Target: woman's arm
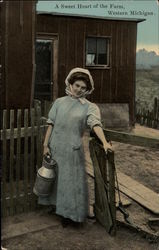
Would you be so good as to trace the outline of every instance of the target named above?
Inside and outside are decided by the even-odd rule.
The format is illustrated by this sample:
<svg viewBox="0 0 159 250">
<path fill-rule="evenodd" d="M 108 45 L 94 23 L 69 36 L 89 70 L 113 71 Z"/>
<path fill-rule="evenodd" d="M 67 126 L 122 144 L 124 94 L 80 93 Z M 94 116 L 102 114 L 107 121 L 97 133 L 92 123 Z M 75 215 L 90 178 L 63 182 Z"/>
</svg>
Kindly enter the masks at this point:
<svg viewBox="0 0 159 250">
<path fill-rule="evenodd" d="M 93 129 L 95 133 L 100 140 L 103 144 L 103 146 L 106 152 L 108 149 L 114 150 L 113 149 L 112 147 L 111 144 L 106 141 L 105 136 L 103 130 L 100 126 L 94 126 Z"/>
<path fill-rule="evenodd" d="M 48 146 L 50 136 L 52 132 L 53 126 L 54 125 L 49 125 L 47 129 L 44 141 L 43 146 L 44 147 L 43 154 L 50 153 L 50 150 Z"/>
</svg>

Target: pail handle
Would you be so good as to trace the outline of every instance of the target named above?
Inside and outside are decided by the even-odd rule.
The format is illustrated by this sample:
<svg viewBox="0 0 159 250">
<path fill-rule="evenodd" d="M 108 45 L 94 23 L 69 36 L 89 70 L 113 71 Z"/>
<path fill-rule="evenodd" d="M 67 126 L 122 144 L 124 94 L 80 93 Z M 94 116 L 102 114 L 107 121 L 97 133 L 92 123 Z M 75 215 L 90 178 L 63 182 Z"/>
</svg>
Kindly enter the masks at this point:
<svg viewBox="0 0 159 250">
<path fill-rule="evenodd" d="M 47 153 L 43 155 L 43 160 L 45 157 L 49 157 L 51 160 L 51 153 L 48 153 L 47 151 Z M 38 172 L 39 169 L 37 165 L 36 166 L 36 171 Z"/>
</svg>

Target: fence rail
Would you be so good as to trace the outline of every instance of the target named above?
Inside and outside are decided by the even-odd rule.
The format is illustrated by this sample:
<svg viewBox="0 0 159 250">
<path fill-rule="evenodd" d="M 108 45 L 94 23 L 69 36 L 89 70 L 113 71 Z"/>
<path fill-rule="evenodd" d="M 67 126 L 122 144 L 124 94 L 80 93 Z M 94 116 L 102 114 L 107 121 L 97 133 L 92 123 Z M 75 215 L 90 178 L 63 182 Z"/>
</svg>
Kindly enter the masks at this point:
<svg viewBox="0 0 159 250">
<path fill-rule="evenodd" d="M 144 125 L 152 128 L 159 129 L 159 99 L 155 98 L 154 101 L 154 105 L 152 110 L 151 111 L 147 109 L 147 110 L 143 108 L 144 109 L 138 109 L 136 113 L 136 122 L 140 124 L 140 125 Z"/>
</svg>

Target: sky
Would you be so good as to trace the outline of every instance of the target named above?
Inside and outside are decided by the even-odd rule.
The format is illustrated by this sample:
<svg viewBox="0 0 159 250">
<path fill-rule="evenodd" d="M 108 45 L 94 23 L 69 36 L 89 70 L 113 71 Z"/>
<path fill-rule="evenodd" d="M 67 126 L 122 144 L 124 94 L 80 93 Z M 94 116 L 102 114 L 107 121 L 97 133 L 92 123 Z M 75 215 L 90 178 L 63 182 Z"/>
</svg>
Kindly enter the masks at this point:
<svg viewBox="0 0 159 250">
<path fill-rule="evenodd" d="M 110 1 L 112 0 L 98 1 L 94 0 L 90 1 L 89 0 L 83 1 L 82 0 L 66 1 L 60 0 L 62 1 L 38 1 L 37 6 L 37 11 L 52 12 L 56 12 L 69 14 L 71 13 L 75 14 L 99 16 L 119 18 L 131 18 L 146 19 L 145 21 L 138 23 L 137 40 L 137 50 L 145 48 L 148 51 L 155 51 L 159 56 L 159 4 L 157 0 L 120 0 Z"/>
</svg>

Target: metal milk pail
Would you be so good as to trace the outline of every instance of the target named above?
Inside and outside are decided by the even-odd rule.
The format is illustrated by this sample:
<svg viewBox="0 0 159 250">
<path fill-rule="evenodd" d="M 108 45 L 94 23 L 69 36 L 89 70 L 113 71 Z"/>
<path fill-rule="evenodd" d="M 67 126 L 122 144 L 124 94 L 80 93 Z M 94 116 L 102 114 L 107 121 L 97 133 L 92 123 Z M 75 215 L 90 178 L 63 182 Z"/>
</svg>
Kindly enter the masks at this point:
<svg viewBox="0 0 159 250">
<path fill-rule="evenodd" d="M 56 175 L 55 168 L 57 165 L 56 161 L 52 159 L 50 154 L 46 154 L 48 155 L 44 155 L 43 159 L 42 166 L 37 172 L 37 174 L 34 187 L 32 192 L 38 196 L 45 197 L 49 196 L 52 190 Z"/>
</svg>

